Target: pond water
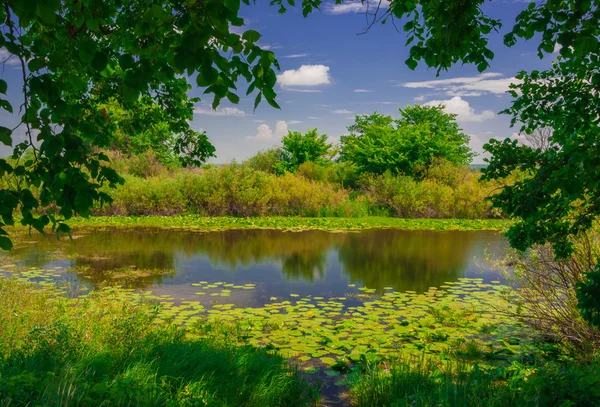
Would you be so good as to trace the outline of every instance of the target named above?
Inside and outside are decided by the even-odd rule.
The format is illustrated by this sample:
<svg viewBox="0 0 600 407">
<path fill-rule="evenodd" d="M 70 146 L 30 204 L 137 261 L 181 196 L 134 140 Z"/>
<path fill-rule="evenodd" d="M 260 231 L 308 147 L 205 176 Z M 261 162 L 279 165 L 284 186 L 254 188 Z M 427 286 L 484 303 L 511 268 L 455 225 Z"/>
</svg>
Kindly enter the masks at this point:
<svg viewBox="0 0 600 407">
<path fill-rule="evenodd" d="M 52 269 L 61 278 L 91 289 L 104 284 L 117 284 L 130 288 L 149 290 L 155 294 L 171 297 L 176 301 L 189 300 L 231 303 L 248 307 L 261 306 L 274 297 L 305 296 L 335 297 L 346 296 L 351 298 L 366 287 L 380 294 L 385 290 L 422 292 L 462 278 L 481 278 L 486 282 L 501 279 L 484 261 L 485 253 L 500 255 L 506 246 L 506 240 L 498 232 L 476 231 L 428 231 L 372 230 L 348 233 L 334 233 L 322 231 L 287 232 L 271 230 L 244 230 L 202 233 L 193 232 L 138 229 L 97 231 L 72 239 L 37 239 L 22 244 L 14 251 L 21 269 Z M 139 273 L 126 277 L 118 270 L 133 267 Z"/>
</svg>

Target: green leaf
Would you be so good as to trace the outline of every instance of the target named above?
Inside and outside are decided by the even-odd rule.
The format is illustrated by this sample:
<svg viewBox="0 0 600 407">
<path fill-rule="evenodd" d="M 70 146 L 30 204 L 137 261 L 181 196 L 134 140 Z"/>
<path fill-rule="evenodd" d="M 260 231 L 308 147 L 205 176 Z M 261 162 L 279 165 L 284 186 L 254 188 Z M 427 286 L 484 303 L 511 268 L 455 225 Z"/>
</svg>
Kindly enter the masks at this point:
<svg viewBox="0 0 600 407">
<path fill-rule="evenodd" d="M 242 36 L 243 40 L 245 40 L 253 43 L 258 41 L 261 37 L 261 34 L 258 32 L 254 30 L 247 30 L 249 31 L 245 31 Z"/>
<path fill-rule="evenodd" d="M 99 72 L 103 71 L 106 67 L 108 62 L 108 56 L 103 52 L 100 51 L 95 53 L 94 57 L 92 60 L 91 64 L 94 69 L 98 72 Z"/>
<path fill-rule="evenodd" d="M 240 98 L 239 97 L 239 96 L 231 92 L 228 92 L 227 95 L 228 100 L 232 103 L 235 104 L 239 103 Z"/>
<path fill-rule="evenodd" d="M 12 106 L 8 100 L 0 99 L 0 108 L 2 108 L 10 113 L 13 113 L 13 109 Z"/>
<path fill-rule="evenodd" d="M 224 3 L 227 8 L 232 11 L 237 13 L 239 11 L 241 3 L 240 0 L 224 0 Z"/>
<path fill-rule="evenodd" d="M 50 24 L 54 24 L 56 20 L 56 10 L 51 6 L 47 4 L 41 2 L 36 5 L 36 14 L 40 17 L 43 22 Z"/>
<path fill-rule="evenodd" d="M 277 109 L 281 109 L 280 107 L 274 99 L 268 98 L 267 99 L 268 104 Z"/>
<path fill-rule="evenodd" d="M 89 19 L 85 21 L 87 28 L 91 31 L 96 33 L 100 31 L 100 27 L 99 22 L 97 19 Z"/>
<path fill-rule="evenodd" d="M 0 80 L 0 93 L 5 94 L 6 94 L 7 88 L 7 84 L 5 80 L 1 79 Z"/>
<path fill-rule="evenodd" d="M 8 250 L 7 251 L 12 249 L 13 245 L 12 241 L 8 237 L 4 236 L 0 236 L 0 249 L 4 250 Z"/>
<path fill-rule="evenodd" d="M 260 103 L 262 98 L 262 92 L 259 92 L 256 97 L 254 103 L 254 110 L 256 110 L 256 109 Z"/>
<path fill-rule="evenodd" d="M 123 54 L 119 56 L 119 64 L 123 70 L 129 69 L 135 66 L 135 61 L 132 55 L 128 54 Z"/>
<path fill-rule="evenodd" d="M 413 70 L 417 67 L 418 63 L 415 59 L 411 57 L 406 60 L 405 63 L 409 68 L 409 69 Z"/>
<path fill-rule="evenodd" d="M 64 233 L 68 234 L 69 237 L 71 237 L 70 230 L 71 230 L 69 226 L 68 225 L 64 223 L 60 223 L 56 229 L 57 240 L 58 238 L 59 240 L 61 232 L 62 233 Z"/>
</svg>

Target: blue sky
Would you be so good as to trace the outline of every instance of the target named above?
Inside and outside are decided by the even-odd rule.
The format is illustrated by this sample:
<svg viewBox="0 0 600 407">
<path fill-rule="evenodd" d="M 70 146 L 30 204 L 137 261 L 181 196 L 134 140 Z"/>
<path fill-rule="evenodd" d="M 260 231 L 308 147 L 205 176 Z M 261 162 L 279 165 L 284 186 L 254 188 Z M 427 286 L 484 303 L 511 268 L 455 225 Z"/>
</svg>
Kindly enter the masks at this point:
<svg viewBox="0 0 600 407">
<path fill-rule="evenodd" d="M 502 19 L 504 27 L 501 33 L 492 35 L 490 42 L 496 56 L 488 70 L 482 75 L 472 66 L 457 66 L 436 78 L 436 71 L 420 65 L 414 72 L 403 65 L 409 51 L 404 45 L 407 39 L 389 24 L 374 26 L 367 34 L 357 35 L 365 28 L 365 17 L 358 2 L 340 7 L 327 0 L 320 10 L 303 19 L 299 8 L 290 8 L 286 14 L 279 15 L 276 8 L 270 7 L 267 0 L 258 0 L 257 4 L 241 7 L 247 25 L 241 29 L 256 29 L 263 35 L 258 44 L 275 52 L 281 66 L 276 87 L 281 110 L 274 109 L 264 102 L 253 112 L 253 96 L 242 98 L 238 105 L 223 103 L 216 112 L 211 109 L 209 99 L 197 105 L 192 128 L 206 130 L 210 140 L 215 145 L 217 157 L 211 161 L 219 163 L 245 159 L 259 151 L 279 144 L 281 138 L 289 129 L 302 131 L 316 127 L 336 143 L 353 121 L 353 115 L 377 112 L 397 116 L 399 107 L 417 103 L 444 103 L 449 112 L 458 114 L 458 119 L 465 132 L 471 136 L 471 146 L 478 154 L 482 151 L 481 146 L 491 138 L 510 137 L 517 130 L 509 128 L 509 116 L 496 114 L 510 105 L 511 97 L 504 93 L 517 71 L 548 68 L 555 55 L 549 55 L 541 61 L 536 54 L 535 41 L 521 42 L 509 49 L 502 45 L 502 35 L 510 29 L 515 17 L 528 3 L 494 0 L 486 4 L 485 11 L 493 17 Z M 1 75 L 9 84 L 9 100 L 17 101 L 17 72 L 10 59 Z M 14 123 L 15 118 L 2 111 L 0 118 L 5 126 Z M 201 90 L 194 89 L 190 95 L 201 96 Z M 480 164 L 484 156 L 480 155 L 473 161 Z M 239 96 L 246 93 L 242 85 Z M 8 151 L 0 148 L 0 155 Z"/>
</svg>

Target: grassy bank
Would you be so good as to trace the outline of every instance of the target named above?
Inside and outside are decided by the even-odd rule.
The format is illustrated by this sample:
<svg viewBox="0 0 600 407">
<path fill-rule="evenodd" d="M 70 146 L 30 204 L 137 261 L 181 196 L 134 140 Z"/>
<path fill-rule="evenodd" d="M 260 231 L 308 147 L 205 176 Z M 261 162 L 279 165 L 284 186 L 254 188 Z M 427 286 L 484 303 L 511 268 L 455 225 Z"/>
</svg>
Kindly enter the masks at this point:
<svg viewBox="0 0 600 407">
<path fill-rule="evenodd" d="M 313 404 L 316 392 L 281 357 L 247 346 L 238 346 L 215 336 L 203 339 L 187 336 L 185 330 L 170 324 L 154 325 L 157 308 L 149 303 L 137 302 L 100 292 L 93 293 L 88 298 L 68 299 L 51 290 L 39 288 L 31 284 L 0 278 L 0 402 L 1 406 L 16 405 L 93 406 L 97 405 L 184 406 L 297 406 Z"/>
<path fill-rule="evenodd" d="M 327 230 L 331 231 L 344 230 L 389 229 L 420 230 L 504 230 L 509 223 L 505 220 L 487 219 L 480 220 L 460 219 L 408 219 L 384 217 L 336 218 L 284 217 L 205 217 L 196 215 L 176 216 L 101 216 L 86 218 L 73 218 L 68 222 L 73 228 L 102 227 L 145 227 L 207 231 L 247 229 L 308 230 Z"/>
<path fill-rule="evenodd" d="M 362 374 L 353 375 L 349 380 L 352 403 L 357 407 L 402 406 L 457 407 L 536 407 L 559 406 L 583 407 L 600 405 L 600 357 L 591 362 L 583 364 L 574 362 L 545 361 L 532 364 L 514 362 L 510 366 L 493 370 L 481 369 L 477 363 L 471 364 L 463 362 L 437 363 L 430 359 L 412 364 L 402 363 L 392 364 L 387 371 L 377 366 L 371 366 Z"/>
<path fill-rule="evenodd" d="M 289 298 L 273 298 L 264 307 L 242 308 L 229 304 L 209 304 L 116 288 L 100 289 L 80 298 L 68 298 L 51 283 L 41 287 L 24 281 L 40 274 L 14 270 L 13 278 L 0 280 L 0 405 L 43 405 L 240 406 L 311 406 L 318 398 L 318 388 L 307 383 L 323 380 L 338 391 L 349 405 L 358 406 L 591 406 L 600 403 L 600 371 L 597 358 L 582 362 L 558 343 L 549 342 L 498 310 L 512 306 L 503 286 L 482 284 L 480 279 L 464 279 L 421 294 L 386 291 L 382 296 L 363 286 L 354 298 L 301 297 L 292 293 Z M 234 290 L 254 290 L 253 284 L 239 287 L 230 284 L 202 282 L 191 284 L 204 294 L 227 296 Z M 284 358 L 289 358 L 297 368 L 290 368 Z M 349 303 L 361 299 L 359 307 Z"/>
</svg>

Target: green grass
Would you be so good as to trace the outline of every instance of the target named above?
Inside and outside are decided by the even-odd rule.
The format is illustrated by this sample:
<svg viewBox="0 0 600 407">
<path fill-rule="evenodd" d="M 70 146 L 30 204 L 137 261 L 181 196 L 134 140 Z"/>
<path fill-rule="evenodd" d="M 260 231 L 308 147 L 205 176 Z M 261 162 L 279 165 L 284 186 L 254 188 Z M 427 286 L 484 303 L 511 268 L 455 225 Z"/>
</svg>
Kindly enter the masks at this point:
<svg viewBox="0 0 600 407">
<path fill-rule="evenodd" d="M 242 229 L 314 230 L 359 230 L 388 228 L 412 230 L 503 230 L 510 224 L 505 220 L 486 219 L 482 220 L 456 219 L 408 219 L 384 217 L 342 218 L 277 217 L 206 217 L 195 215 L 175 216 L 146 216 L 132 217 L 111 216 L 82 218 L 73 218 L 68 223 L 74 227 L 150 227 L 207 231 Z"/>
<path fill-rule="evenodd" d="M 539 364 L 529 366 L 516 362 L 506 368 L 482 369 L 476 364 L 434 361 L 430 360 L 413 363 L 404 362 L 393 364 L 387 372 L 379 367 L 369 366 L 363 374 L 351 375 L 347 382 L 350 388 L 350 398 L 356 407 L 406 407 L 410 406 L 429 407 L 567 407 L 600 406 L 600 358 L 590 364 L 580 364 L 573 361 L 562 363 L 555 361 L 546 361 Z"/>
<path fill-rule="evenodd" d="M 69 406 L 298 406 L 314 404 L 317 391 L 304 381 L 297 370 L 290 368 L 283 358 L 249 346 L 237 346 L 215 337 L 203 339 L 189 336 L 184 329 L 169 324 L 158 326 L 153 324 L 156 314 L 155 306 L 146 302 L 134 302 L 102 292 L 93 293 L 87 298 L 71 299 L 58 295 L 56 291 L 9 279 L 0 279 L 0 406 L 16 405 Z"/>
</svg>

